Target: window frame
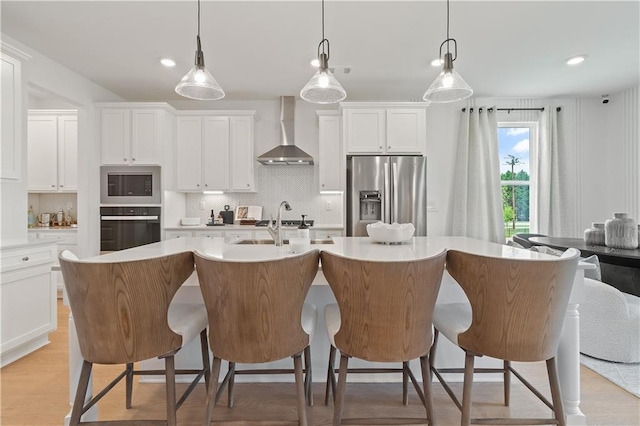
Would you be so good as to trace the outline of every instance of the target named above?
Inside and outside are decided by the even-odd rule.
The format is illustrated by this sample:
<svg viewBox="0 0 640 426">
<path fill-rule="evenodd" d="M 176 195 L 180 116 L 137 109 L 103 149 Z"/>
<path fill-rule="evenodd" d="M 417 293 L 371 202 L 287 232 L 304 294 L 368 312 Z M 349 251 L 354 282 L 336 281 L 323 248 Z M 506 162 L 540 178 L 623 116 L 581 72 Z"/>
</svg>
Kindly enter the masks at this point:
<svg viewBox="0 0 640 426">
<path fill-rule="evenodd" d="M 534 229 L 534 224 L 537 224 L 537 220 L 534 220 L 537 210 L 538 177 L 537 171 L 538 167 L 539 123 L 536 121 L 516 121 L 500 120 L 498 123 L 498 129 L 505 128 L 529 128 L 529 181 L 500 180 L 501 188 L 505 185 L 510 186 L 529 186 L 529 225 L 530 233 L 537 233 L 537 229 Z M 499 169 L 498 173 L 502 174 Z"/>
</svg>

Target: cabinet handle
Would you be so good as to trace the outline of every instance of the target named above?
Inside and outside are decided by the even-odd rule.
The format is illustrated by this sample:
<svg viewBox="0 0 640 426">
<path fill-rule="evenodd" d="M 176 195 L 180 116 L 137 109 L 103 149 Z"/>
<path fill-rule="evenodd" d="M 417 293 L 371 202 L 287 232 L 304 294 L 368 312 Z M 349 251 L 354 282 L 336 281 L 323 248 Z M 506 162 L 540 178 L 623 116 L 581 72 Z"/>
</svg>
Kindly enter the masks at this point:
<svg viewBox="0 0 640 426">
<path fill-rule="evenodd" d="M 200 187 L 200 184 L 196 184 L 197 187 Z"/>
<path fill-rule="evenodd" d="M 22 261 L 27 261 L 30 259 L 28 258 L 30 257 L 26 256 L 22 258 Z"/>
<path fill-rule="evenodd" d="M 127 160 L 127 158 L 122 159 L 126 162 Z"/>
<path fill-rule="evenodd" d="M 379 146 L 379 149 L 382 150 L 382 146 Z"/>
<path fill-rule="evenodd" d="M 324 184 L 320 185 L 323 187 L 326 185 Z"/>
<path fill-rule="evenodd" d="M 247 183 L 247 187 L 249 187 L 251 185 Z"/>
<path fill-rule="evenodd" d="M 55 185 L 51 185 L 52 188 L 55 188 Z"/>
<path fill-rule="evenodd" d="M 206 187 L 208 187 L 208 184 L 203 185 Z"/>
<path fill-rule="evenodd" d="M 132 161 L 136 161 L 136 159 L 134 158 L 132 158 Z"/>
<path fill-rule="evenodd" d="M 60 185 L 61 188 L 65 186 L 64 185 Z"/>
</svg>

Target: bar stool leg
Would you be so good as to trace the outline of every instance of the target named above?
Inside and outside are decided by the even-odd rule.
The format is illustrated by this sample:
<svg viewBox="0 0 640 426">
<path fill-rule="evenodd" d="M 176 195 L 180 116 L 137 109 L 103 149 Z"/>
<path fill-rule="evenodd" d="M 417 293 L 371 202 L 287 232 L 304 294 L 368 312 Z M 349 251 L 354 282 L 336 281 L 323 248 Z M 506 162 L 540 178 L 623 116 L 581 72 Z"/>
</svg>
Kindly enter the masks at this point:
<svg viewBox="0 0 640 426">
<path fill-rule="evenodd" d="M 70 421 L 70 426 L 76 426 L 79 424 L 83 411 L 87 391 L 90 378 L 91 377 L 92 363 L 85 360 L 83 362 L 81 372 L 78 383 Z"/>
<path fill-rule="evenodd" d="M 165 370 L 166 392 L 166 398 L 167 422 L 168 426 L 177 426 L 176 405 L 175 371 L 175 360 L 173 355 L 170 355 L 165 358 Z"/>
<path fill-rule="evenodd" d="M 213 360 L 212 369 L 212 375 L 211 379 L 210 384 L 207 390 L 207 402 L 204 425 L 209 426 L 211 422 L 213 416 L 213 412 L 215 405 L 215 401 L 218 388 L 219 375 L 220 371 L 221 359 L 214 356 Z"/>
<path fill-rule="evenodd" d="M 228 392 L 228 408 L 232 408 L 234 404 L 233 394 L 234 390 L 235 380 L 235 371 L 236 363 L 234 362 L 229 362 L 229 369 Z"/>
<path fill-rule="evenodd" d="M 403 398 L 402 396 L 403 405 L 408 405 L 408 373 L 407 369 L 409 368 L 409 363 L 407 362 L 403 362 L 402 376 L 403 382 Z"/>
<path fill-rule="evenodd" d="M 306 396 L 307 402 L 310 407 L 314 406 L 313 391 L 312 382 L 313 384 L 312 367 L 310 347 L 311 346 L 307 346 L 304 350 L 305 375 L 305 382 Z"/>
<path fill-rule="evenodd" d="M 334 402 L 335 400 L 335 375 L 334 368 L 335 362 L 336 348 L 332 345 L 330 345 L 329 361 L 328 365 L 327 378 L 325 393 L 325 405 L 328 405 L 329 397 L 333 391 Z"/>
<path fill-rule="evenodd" d="M 302 363 L 302 359 L 300 353 L 293 356 L 295 376 L 296 385 L 298 400 L 298 417 L 300 426 L 307 426 L 307 420 L 305 390 Z"/>
<path fill-rule="evenodd" d="M 554 357 L 546 361 L 548 374 L 549 379 L 555 418 L 558 422 L 559 426 L 566 426 L 566 421 L 563 404 L 557 371 L 556 358 Z"/>
<path fill-rule="evenodd" d="M 462 415 L 461 426 L 469 426 L 471 418 L 471 398 L 473 382 L 474 364 L 475 356 L 466 352 L 465 361 L 464 382 L 463 386 Z"/>
<path fill-rule="evenodd" d="M 436 421 L 435 414 L 433 407 L 432 396 L 432 379 L 430 373 L 430 361 L 426 355 L 422 357 L 421 356 L 420 360 L 423 383 L 423 388 L 425 400 L 425 406 L 428 424 L 432 426 L 436 425 Z"/>
<path fill-rule="evenodd" d="M 503 378 L 504 386 L 504 402 L 505 406 L 510 406 L 510 393 L 511 375 L 511 371 L 510 369 L 511 365 L 510 361 L 505 360 L 503 368 L 504 368 L 504 380 Z"/>
<path fill-rule="evenodd" d="M 211 369 L 210 365 L 209 354 L 208 340 L 206 327 L 200 334 L 201 346 L 202 359 L 204 372 L 204 376 L 206 389 L 208 389 L 210 380 Z"/>
<path fill-rule="evenodd" d="M 126 363 L 126 370 L 127 371 L 126 378 L 126 387 L 125 391 L 126 401 L 126 409 L 130 409 L 132 405 L 132 397 L 133 375 L 133 363 Z"/>
<path fill-rule="evenodd" d="M 349 357 L 341 354 L 340 368 L 338 378 L 337 389 L 335 394 L 334 411 L 333 426 L 337 426 L 341 425 L 343 412 L 344 400 L 346 384 L 346 378 L 348 370 L 348 365 Z"/>
<path fill-rule="evenodd" d="M 435 367 L 436 351 L 439 334 L 440 334 L 438 329 L 434 328 L 433 343 L 431 347 L 429 355 L 430 367 L 436 368 Z M 430 369 L 430 374 L 432 380 L 433 378 L 433 371 L 434 370 Z"/>
</svg>

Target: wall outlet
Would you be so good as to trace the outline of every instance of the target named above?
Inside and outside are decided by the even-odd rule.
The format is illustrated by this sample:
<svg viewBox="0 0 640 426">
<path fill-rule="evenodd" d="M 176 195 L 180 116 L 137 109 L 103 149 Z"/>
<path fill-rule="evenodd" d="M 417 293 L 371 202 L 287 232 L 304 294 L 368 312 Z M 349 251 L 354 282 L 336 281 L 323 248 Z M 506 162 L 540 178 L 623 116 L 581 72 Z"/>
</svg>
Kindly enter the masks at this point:
<svg viewBox="0 0 640 426">
<path fill-rule="evenodd" d="M 427 203 L 427 211 L 430 212 L 437 212 L 438 210 L 437 201 L 435 200 L 428 200 Z"/>
<path fill-rule="evenodd" d="M 69 201 L 66 206 L 67 210 L 71 210 L 73 207 L 73 202 Z"/>
<path fill-rule="evenodd" d="M 205 210 L 205 201 L 203 200 L 201 200 L 199 204 L 199 209 L 201 210 Z"/>
<path fill-rule="evenodd" d="M 326 201 L 325 204 L 325 210 L 329 211 L 332 210 L 332 205 L 331 201 Z"/>
</svg>

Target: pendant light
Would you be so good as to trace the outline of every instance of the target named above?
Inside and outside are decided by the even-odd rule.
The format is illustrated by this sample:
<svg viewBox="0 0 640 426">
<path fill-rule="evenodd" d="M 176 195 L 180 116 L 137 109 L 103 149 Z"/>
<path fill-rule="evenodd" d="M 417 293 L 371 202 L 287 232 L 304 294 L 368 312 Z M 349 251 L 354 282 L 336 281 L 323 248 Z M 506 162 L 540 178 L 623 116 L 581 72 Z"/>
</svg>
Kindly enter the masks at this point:
<svg viewBox="0 0 640 426">
<path fill-rule="evenodd" d="M 465 99 L 471 96 L 474 92 L 471 88 L 457 72 L 453 67 L 453 63 L 457 58 L 457 43 L 455 39 L 449 37 L 449 0 L 447 0 L 447 38 L 440 46 L 439 56 L 443 61 L 443 68 L 438 76 L 425 93 L 423 97 L 424 100 L 436 103 L 442 103 L 453 102 Z M 442 55 L 442 47 L 446 44 L 447 50 L 443 59 Z M 454 49 L 454 54 L 450 53 L 449 49 L 450 43 L 453 43 Z"/>
<path fill-rule="evenodd" d="M 198 0 L 198 15 L 197 48 L 195 58 L 195 65 L 182 79 L 175 88 L 176 93 L 184 97 L 200 100 L 218 100 L 224 97 L 225 93 L 210 72 L 205 68 L 203 52 L 201 48 L 200 33 L 200 0 Z"/>
<path fill-rule="evenodd" d="M 329 42 L 324 35 L 324 0 L 322 0 L 322 39 L 318 46 L 318 53 L 319 68 L 318 70 L 300 92 L 301 98 L 306 101 L 319 104 L 330 104 L 340 102 L 346 98 L 346 92 L 328 68 L 328 62 L 330 55 L 330 47 Z"/>
</svg>

